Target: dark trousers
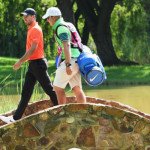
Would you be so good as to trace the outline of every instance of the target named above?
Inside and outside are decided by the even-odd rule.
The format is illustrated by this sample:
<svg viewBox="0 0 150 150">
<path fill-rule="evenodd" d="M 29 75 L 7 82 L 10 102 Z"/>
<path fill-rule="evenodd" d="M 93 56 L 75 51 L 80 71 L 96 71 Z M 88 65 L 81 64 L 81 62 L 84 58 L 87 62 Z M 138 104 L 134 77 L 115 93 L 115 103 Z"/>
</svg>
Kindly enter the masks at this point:
<svg viewBox="0 0 150 150">
<path fill-rule="evenodd" d="M 27 106 L 33 92 L 36 81 L 38 81 L 47 95 L 49 95 L 50 98 L 53 103 L 53 105 L 58 105 L 58 103 L 56 95 L 51 84 L 50 78 L 47 71 L 47 63 L 46 59 L 39 59 L 35 60 L 29 61 L 29 65 L 27 73 L 26 72 L 25 82 L 23 86 L 22 94 L 21 95 L 21 99 L 17 109 L 16 109 L 15 113 L 13 117 L 16 121 L 17 120 L 21 118 Z"/>
</svg>

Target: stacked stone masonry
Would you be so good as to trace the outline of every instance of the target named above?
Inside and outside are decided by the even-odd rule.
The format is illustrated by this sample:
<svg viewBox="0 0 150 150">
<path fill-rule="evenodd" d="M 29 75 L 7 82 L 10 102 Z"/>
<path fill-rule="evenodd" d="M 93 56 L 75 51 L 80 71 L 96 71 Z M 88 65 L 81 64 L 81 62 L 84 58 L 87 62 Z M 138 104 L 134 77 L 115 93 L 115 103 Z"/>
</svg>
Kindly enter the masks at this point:
<svg viewBox="0 0 150 150">
<path fill-rule="evenodd" d="M 150 120 L 149 115 L 147 115 L 129 107 L 115 102 L 103 100 L 92 98 L 87 98 L 89 103 L 85 104 L 76 104 L 74 96 L 67 99 L 69 104 L 52 107 L 48 100 L 44 100 L 28 106 L 23 119 L 10 124 L 5 124 L 0 120 L 0 150 L 68 150 L 72 148 L 78 148 L 81 150 L 150 150 Z M 6 116 L 14 112 L 11 112 L 6 114 Z"/>
</svg>

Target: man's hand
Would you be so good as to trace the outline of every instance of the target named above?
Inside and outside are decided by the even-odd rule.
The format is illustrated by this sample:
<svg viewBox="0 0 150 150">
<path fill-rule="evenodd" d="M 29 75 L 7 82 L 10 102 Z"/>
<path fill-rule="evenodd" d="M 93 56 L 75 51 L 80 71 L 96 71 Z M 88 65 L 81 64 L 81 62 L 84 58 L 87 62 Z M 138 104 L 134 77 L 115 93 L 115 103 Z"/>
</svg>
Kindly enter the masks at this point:
<svg viewBox="0 0 150 150">
<path fill-rule="evenodd" d="M 20 60 L 18 61 L 13 65 L 13 69 L 16 70 L 18 70 L 21 66 L 22 64 Z"/>
<path fill-rule="evenodd" d="M 71 75 L 72 74 L 72 70 L 71 66 L 67 67 L 66 66 L 66 71 L 67 75 Z"/>
</svg>

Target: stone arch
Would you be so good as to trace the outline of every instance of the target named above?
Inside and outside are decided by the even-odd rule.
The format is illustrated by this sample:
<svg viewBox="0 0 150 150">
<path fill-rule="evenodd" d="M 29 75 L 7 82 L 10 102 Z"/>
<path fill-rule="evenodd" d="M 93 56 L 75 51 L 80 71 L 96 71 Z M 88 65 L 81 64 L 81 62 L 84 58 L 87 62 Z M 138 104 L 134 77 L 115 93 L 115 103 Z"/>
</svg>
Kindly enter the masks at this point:
<svg viewBox="0 0 150 150">
<path fill-rule="evenodd" d="M 45 107 L 45 108 L 49 106 L 48 101 L 41 101 L 36 103 L 36 105 L 29 105 L 28 109 L 24 118 L 12 124 L 4 125 L 0 127 L 0 150 L 8 149 L 15 150 L 19 149 L 20 150 L 35 150 L 39 149 L 46 150 L 67 150 L 75 147 L 84 150 L 116 149 L 144 149 L 150 147 L 150 123 L 149 116 L 140 114 L 139 112 L 131 108 L 116 102 L 108 101 L 92 98 L 87 98 L 90 103 L 82 104 L 70 103 L 76 101 L 74 97 L 70 97 L 69 100 L 70 104 L 56 106 L 49 108 L 43 110 L 41 106 Z M 30 114 L 32 110 L 36 110 L 36 113 Z"/>
</svg>

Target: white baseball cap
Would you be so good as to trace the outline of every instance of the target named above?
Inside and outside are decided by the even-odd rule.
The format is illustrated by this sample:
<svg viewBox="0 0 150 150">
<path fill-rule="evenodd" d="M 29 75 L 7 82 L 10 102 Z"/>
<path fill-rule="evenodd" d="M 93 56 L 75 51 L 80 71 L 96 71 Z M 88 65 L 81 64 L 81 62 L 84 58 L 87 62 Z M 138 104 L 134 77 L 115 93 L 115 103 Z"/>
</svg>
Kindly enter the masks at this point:
<svg viewBox="0 0 150 150">
<path fill-rule="evenodd" d="M 49 17 L 50 16 L 61 16 L 62 15 L 60 10 L 58 9 L 60 8 L 55 7 L 51 7 L 47 9 L 46 14 L 41 18 L 45 19 Z"/>
</svg>

